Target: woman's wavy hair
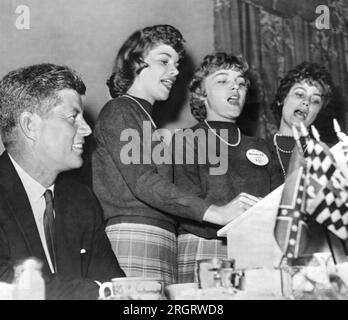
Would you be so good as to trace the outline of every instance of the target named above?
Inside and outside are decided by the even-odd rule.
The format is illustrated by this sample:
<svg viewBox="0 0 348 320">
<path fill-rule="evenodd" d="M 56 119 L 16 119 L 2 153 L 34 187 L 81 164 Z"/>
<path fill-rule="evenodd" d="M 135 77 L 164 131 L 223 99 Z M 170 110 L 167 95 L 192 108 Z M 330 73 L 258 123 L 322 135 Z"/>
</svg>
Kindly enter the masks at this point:
<svg viewBox="0 0 348 320">
<path fill-rule="evenodd" d="M 154 25 L 135 32 L 127 39 L 119 51 L 116 57 L 113 70 L 111 77 L 107 80 L 107 84 L 111 97 L 115 98 L 127 92 L 133 83 L 135 78 L 142 70 L 148 66 L 144 61 L 144 59 L 151 49 L 160 44 L 170 45 L 178 54 L 181 59 L 184 54 L 184 44 L 185 40 L 179 30 L 170 25 Z"/>
<path fill-rule="evenodd" d="M 322 95 L 324 99 L 323 103 L 323 107 L 327 106 L 331 98 L 333 85 L 332 79 L 330 74 L 326 68 L 317 63 L 313 63 L 305 61 L 291 69 L 281 81 L 276 93 L 275 98 L 271 106 L 272 111 L 274 115 L 276 121 L 279 126 L 281 120 L 284 101 L 294 84 L 303 81 L 307 82 L 309 84 L 314 85 L 319 84 L 322 90 Z"/>
<path fill-rule="evenodd" d="M 205 78 L 217 71 L 222 69 L 239 71 L 244 78 L 248 87 L 250 83 L 249 78 L 249 67 L 247 63 L 241 55 L 237 56 L 232 54 L 228 54 L 224 52 L 217 52 L 217 53 L 205 56 L 199 68 L 195 72 L 189 86 L 190 94 L 190 102 L 191 112 L 196 119 L 200 122 L 206 120 L 207 114 L 206 107 L 202 98 L 206 97 L 206 92 L 204 86 L 204 82 Z"/>
</svg>

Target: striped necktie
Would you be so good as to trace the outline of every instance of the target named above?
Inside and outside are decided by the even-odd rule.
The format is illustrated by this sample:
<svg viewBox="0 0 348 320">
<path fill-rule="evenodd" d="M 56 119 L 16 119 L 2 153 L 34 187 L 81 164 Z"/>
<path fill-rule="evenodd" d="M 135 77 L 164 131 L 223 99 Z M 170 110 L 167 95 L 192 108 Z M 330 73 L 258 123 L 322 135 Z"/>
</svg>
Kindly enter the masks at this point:
<svg viewBox="0 0 348 320">
<path fill-rule="evenodd" d="M 48 249 L 49 253 L 53 266 L 54 271 L 56 274 L 57 270 L 56 259 L 55 253 L 54 238 L 54 223 L 53 202 L 53 195 L 51 190 L 47 189 L 44 194 L 45 201 L 46 203 L 46 207 L 44 213 L 44 220 L 43 218 L 45 236 Z"/>
</svg>

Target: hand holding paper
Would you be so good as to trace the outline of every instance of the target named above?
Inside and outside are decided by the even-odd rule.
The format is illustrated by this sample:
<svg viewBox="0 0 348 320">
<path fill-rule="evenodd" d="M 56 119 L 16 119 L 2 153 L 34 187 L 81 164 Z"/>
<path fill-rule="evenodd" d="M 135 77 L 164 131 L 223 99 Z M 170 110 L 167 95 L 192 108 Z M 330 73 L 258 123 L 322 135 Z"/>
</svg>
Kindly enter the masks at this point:
<svg viewBox="0 0 348 320">
<path fill-rule="evenodd" d="M 236 218 L 256 204 L 261 199 L 246 193 L 241 193 L 227 204 L 222 206 L 211 205 L 208 209 L 203 218 L 204 221 L 224 226 L 225 225 Z"/>
</svg>

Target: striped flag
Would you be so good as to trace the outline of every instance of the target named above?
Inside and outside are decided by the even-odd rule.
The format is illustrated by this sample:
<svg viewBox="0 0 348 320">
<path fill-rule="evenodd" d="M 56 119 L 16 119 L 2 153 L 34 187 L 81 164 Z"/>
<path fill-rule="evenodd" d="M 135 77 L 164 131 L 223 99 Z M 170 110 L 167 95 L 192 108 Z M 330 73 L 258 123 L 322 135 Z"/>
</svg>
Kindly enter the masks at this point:
<svg viewBox="0 0 348 320">
<path fill-rule="evenodd" d="M 305 205 L 306 191 L 306 168 L 303 156 L 296 144 L 294 152 L 291 158 L 287 175 L 284 186 L 277 217 L 274 232 L 275 238 L 284 255 L 287 259 L 288 264 L 291 264 L 291 260 L 297 258 L 302 255 L 307 245 L 308 233 L 308 228 L 306 222 Z"/>
</svg>

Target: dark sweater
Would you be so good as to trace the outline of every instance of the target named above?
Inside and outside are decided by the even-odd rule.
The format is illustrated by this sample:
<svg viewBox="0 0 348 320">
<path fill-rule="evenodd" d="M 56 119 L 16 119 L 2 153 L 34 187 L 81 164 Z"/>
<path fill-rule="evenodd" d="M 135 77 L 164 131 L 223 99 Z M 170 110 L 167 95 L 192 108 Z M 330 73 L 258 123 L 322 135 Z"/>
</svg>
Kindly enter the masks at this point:
<svg viewBox="0 0 348 320">
<path fill-rule="evenodd" d="M 148 117 L 136 102 L 124 96 L 109 101 L 102 109 L 97 120 L 94 133 L 96 147 L 92 156 L 93 188 L 102 205 L 105 217 L 108 221 L 108 225 L 121 222 L 134 223 L 142 223 L 160 227 L 176 233 L 176 217 L 186 217 L 201 223 L 204 214 L 211 203 L 191 194 L 181 190 L 173 184 L 170 175 L 160 174 L 161 166 L 157 166 L 152 160 L 150 164 L 143 164 L 143 156 L 151 159 L 151 152 L 158 142 L 151 141 L 151 148 L 147 148 L 143 141 L 143 131 L 144 121 L 149 121 Z M 123 146 L 130 145 L 131 138 L 127 137 L 121 142 L 121 134 L 127 129 L 131 129 L 140 136 L 140 164 L 124 164 L 120 157 Z M 137 98 L 137 100 L 150 115 L 152 111 L 152 105 L 144 100 Z M 172 166 L 162 166 L 168 169 Z"/>
<path fill-rule="evenodd" d="M 288 169 L 290 160 L 292 153 L 285 153 L 279 150 L 279 153 L 278 153 L 275 145 L 273 139 L 271 140 L 273 141 L 269 141 L 269 146 L 273 154 L 273 156 L 276 160 L 276 165 L 279 172 L 283 175 L 283 179 L 282 182 L 286 181 L 285 180 L 284 173 L 283 174 L 282 164 L 286 175 Z M 293 137 L 285 136 L 278 136 L 276 141 L 279 148 L 286 151 L 290 151 L 294 149 L 295 145 L 295 141 Z"/>
<path fill-rule="evenodd" d="M 174 180 L 175 184 L 184 189 L 195 193 L 212 203 L 219 205 L 225 205 L 242 192 L 250 194 L 257 197 L 264 197 L 280 184 L 282 177 L 276 169 L 274 165 L 274 159 L 265 141 L 258 138 L 246 136 L 242 134 L 240 144 L 235 147 L 228 147 L 228 169 L 226 173 L 222 175 L 211 175 L 208 170 L 215 165 L 210 162 L 203 164 L 198 164 L 198 159 L 195 158 L 194 164 L 176 164 L 174 168 Z M 205 222 L 201 223 L 182 219 L 180 223 L 180 232 L 185 233 L 189 232 L 201 237 L 208 238 L 217 238 L 216 231 L 222 227 L 211 224 Z M 210 121 L 209 124 L 212 128 L 217 129 L 217 134 L 222 129 L 228 129 L 228 143 L 235 143 L 237 140 L 237 127 L 232 123 L 226 122 Z M 269 158 L 269 163 L 264 166 L 258 166 L 249 161 L 246 154 L 249 149 L 255 149 L 264 153 Z M 213 135 L 204 122 L 192 128 L 196 133 L 198 128 L 205 130 L 206 134 Z M 196 139 L 193 145 L 188 143 L 185 148 L 193 147 L 195 156 L 198 152 L 198 143 Z M 216 144 L 216 150 L 219 150 L 220 139 L 214 137 Z M 173 141 L 173 145 L 177 139 L 177 135 Z"/>
<path fill-rule="evenodd" d="M 275 164 L 277 168 L 278 174 L 281 174 L 283 178 L 282 177 L 281 183 L 284 183 L 285 181 L 283 170 L 284 169 L 286 175 L 288 170 L 290 161 L 292 155 L 292 151 L 291 153 L 285 153 L 281 151 L 277 152 L 276 146 L 274 144 L 274 136 L 271 141 L 267 141 L 270 149 L 272 153 L 272 156 L 275 160 Z M 286 151 L 290 151 L 294 149 L 295 145 L 295 141 L 293 137 L 287 136 L 277 136 L 276 143 L 277 141 L 278 148 L 279 148 Z M 306 150 L 306 142 L 305 138 L 301 138 L 301 143 L 303 150 Z"/>
</svg>

